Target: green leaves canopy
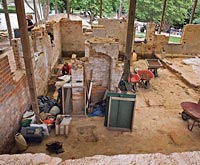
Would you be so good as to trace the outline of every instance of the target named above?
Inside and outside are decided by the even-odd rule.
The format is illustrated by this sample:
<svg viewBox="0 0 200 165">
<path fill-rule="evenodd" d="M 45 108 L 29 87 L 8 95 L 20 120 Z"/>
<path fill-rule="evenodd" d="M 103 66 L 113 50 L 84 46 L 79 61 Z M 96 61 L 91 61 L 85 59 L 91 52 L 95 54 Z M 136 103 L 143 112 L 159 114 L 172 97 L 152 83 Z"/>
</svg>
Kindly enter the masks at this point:
<svg viewBox="0 0 200 165">
<path fill-rule="evenodd" d="M 193 0 L 167 0 L 167 1 L 164 20 L 165 20 L 165 22 L 171 25 L 178 24 L 184 24 L 187 19 L 189 18 L 192 8 L 193 4 Z M 161 17 L 163 5 L 164 0 L 137 0 L 136 12 L 136 16 L 137 20 L 146 22 L 149 21 L 153 21 L 157 23 L 159 23 Z M 92 13 L 95 17 L 99 15 L 100 1 L 101 0 L 70 0 L 70 7 L 73 9 Z M 130 0 L 102 0 L 103 2 L 103 16 L 106 17 L 111 17 L 119 11 L 120 3 L 121 1 L 123 9 L 123 10 L 127 15 L 128 13 L 128 8 Z M 51 0 L 51 5 L 52 3 L 53 5 L 55 1 L 60 6 L 65 7 L 66 1 L 67 0 Z M 197 9 L 196 10 L 200 11 L 200 6 L 200 5 L 197 5 Z M 43 0 L 41 1 L 45 1 L 47 0 Z"/>
<path fill-rule="evenodd" d="M 165 12 L 165 17 L 164 15 L 165 22 L 172 25 L 177 24 L 184 24 L 186 19 L 188 18 L 188 11 L 192 9 L 193 1 L 194 0 L 167 0 Z M 153 21 L 157 23 L 159 22 L 161 17 L 164 1 L 165 0 L 137 0 L 136 15 L 137 19 L 143 21 Z"/>
</svg>

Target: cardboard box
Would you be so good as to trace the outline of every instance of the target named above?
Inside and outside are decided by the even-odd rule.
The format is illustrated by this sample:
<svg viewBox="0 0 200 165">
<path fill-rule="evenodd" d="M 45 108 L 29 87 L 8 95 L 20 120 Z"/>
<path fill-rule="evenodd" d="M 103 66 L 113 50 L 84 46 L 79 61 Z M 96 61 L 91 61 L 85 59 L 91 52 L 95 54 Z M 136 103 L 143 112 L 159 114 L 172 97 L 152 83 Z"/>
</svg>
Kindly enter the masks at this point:
<svg viewBox="0 0 200 165">
<path fill-rule="evenodd" d="M 72 118 L 68 115 L 57 115 L 56 119 L 55 130 L 56 135 L 68 135 L 69 131 L 69 126 L 71 122 Z"/>
</svg>

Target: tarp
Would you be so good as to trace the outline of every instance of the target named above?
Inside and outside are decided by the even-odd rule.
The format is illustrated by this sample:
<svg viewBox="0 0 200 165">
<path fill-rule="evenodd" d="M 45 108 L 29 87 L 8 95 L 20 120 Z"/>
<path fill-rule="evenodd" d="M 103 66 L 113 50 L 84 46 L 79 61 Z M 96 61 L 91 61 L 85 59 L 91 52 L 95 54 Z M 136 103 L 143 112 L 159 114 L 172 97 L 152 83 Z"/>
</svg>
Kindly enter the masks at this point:
<svg viewBox="0 0 200 165">
<path fill-rule="evenodd" d="M 196 74 L 197 73 L 199 76 L 200 74 L 200 58 L 196 57 L 195 58 L 191 58 L 182 60 L 184 64 L 188 65 L 192 65 L 192 67 Z"/>
</svg>

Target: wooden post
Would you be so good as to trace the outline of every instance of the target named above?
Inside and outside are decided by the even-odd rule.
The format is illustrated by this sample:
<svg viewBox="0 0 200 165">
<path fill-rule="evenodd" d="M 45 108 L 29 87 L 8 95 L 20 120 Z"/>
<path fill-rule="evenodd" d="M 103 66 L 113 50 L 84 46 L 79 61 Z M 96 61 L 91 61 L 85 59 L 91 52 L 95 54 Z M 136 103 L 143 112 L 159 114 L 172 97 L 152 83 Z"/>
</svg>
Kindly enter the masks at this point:
<svg viewBox="0 0 200 165">
<path fill-rule="evenodd" d="M 35 0 L 33 0 L 34 7 L 34 11 L 35 17 L 36 27 L 38 24 L 38 22 L 37 19 L 38 21 L 37 16 L 37 11 L 36 4 Z"/>
<path fill-rule="evenodd" d="M 11 41 L 13 37 L 12 32 L 10 20 L 9 15 L 7 4 L 7 1 L 6 0 L 2 0 L 4 10 L 6 21 L 7 26 L 8 30 L 9 37 L 10 43 L 11 46 Z"/>
<path fill-rule="evenodd" d="M 192 24 L 193 19 L 195 12 L 196 7 L 198 0 L 194 0 L 194 3 L 191 16 L 190 19 L 189 24 Z"/>
<path fill-rule="evenodd" d="M 100 18 L 102 18 L 102 0 L 100 0 Z"/>
<path fill-rule="evenodd" d="M 71 1 L 67 0 L 67 8 L 66 8 L 68 19 L 70 18 L 70 2 Z"/>
<path fill-rule="evenodd" d="M 130 72 L 130 63 L 132 47 L 133 36 L 134 28 L 135 13 L 136 9 L 136 0 L 130 0 L 129 10 L 128 21 L 127 35 L 126 40 L 126 54 L 124 64 L 124 72 L 123 79 L 124 81 L 128 81 L 128 79 Z"/>
<path fill-rule="evenodd" d="M 36 119 L 38 122 L 39 118 L 39 110 L 37 98 L 36 87 L 35 83 L 33 66 L 32 61 L 30 45 L 27 24 L 25 15 L 24 2 L 23 0 L 15 0 L 16 11 L 18 20 L 19 27 L 21 40 L 22 46 L 23 54 L 25 65 L 27 81 L 28 81 L 29 90 L 32 106 L 32 108 L 36 116 Z"/>
<path fill-rule="evenodd" d="M 159 34 L 161 34 L 163 23 L 165 11 L 166 5 L 166 1 L 168 0 L 164 0 L 163 8 L 162 13 L 161 19 L 160 23 Z"/>
</svg>

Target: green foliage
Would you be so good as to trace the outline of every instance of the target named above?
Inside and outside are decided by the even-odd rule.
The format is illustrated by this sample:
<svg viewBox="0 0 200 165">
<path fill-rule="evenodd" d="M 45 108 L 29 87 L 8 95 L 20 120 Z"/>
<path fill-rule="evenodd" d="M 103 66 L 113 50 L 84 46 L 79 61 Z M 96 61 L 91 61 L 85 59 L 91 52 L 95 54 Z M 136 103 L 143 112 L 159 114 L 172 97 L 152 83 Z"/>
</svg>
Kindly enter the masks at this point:
<svg viewBox="0 0 200 165">
<path fill-rule="evenodd" d="M 16 13 L 16 9 L 15 6 L 8 6 L 8 12 L 11 13 Z M 0 13 L 4 13 L 4 9 L 2 8 L 0 8 Z M 1 3 L 1 2 L 0 1 L 0 3 Z"/>
<path fill-rule="evenodd" d="M 185 19 L 189 16 L 187 15 L 189 8 L 190 10 L 193 3 L 193 0 L 167 0 L 165 14 L 164 20 L 165 18 L 165 23 L 167 23 L 171 25 L 179 24 L 183 24 L 185 23 Z M 153 21 L 157 23 L 160 22 L 164 0 L 138 0 L 137 3 L 136 12 L 136 16 L 138 20 L 145 21 L 145 22 L 149 21 Z"/>
</svg>

